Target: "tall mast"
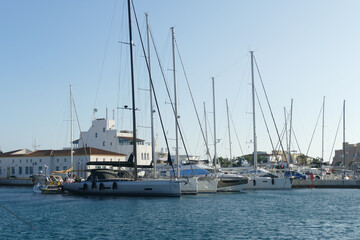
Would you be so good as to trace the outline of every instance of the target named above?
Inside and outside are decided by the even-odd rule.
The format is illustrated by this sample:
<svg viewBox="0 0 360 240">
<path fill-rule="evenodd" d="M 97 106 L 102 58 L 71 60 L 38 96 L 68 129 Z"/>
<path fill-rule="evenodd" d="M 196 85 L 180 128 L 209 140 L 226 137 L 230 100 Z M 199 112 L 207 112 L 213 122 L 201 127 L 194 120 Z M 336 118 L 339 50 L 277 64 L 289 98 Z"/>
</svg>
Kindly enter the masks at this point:
<svg viewBox="0 0 360 240">
<path fill-rule="evenodd" d="M 230 154 L 229 158 L 230 162 L 230 167 L 232 167 L 232 155 L 231 140 L 230 126 L 229 115 L 228 102 L 226 98 L 227 117 L 228 122 L 228 126 L 229 142 Z"/>
<path fill-rule="evenodd" d="M 343 163 L 345 168 L 346 162 L 346 150 L 345 135 L 345 101 L 344 99 L 343 106 L 343 150 L 344 161 Z"/>
<path fill-rule="evenodd" d="M 284 152 L 284 155 L 286 159 L 288 159 L 287 155 L 289 154 L 289 149 L 288 134 L 287 120 L 287 116 L 286 109 L 284 106 L 284 112 L 285 128 L 285 134 L 286 138 L 285 136 L 286 142 L 286 152 Z"/>
<path fill-rule="evenodd" d="M 70 143 L 71 147 L 70 151 L 70 155 L 71 161 L 70 159 L 71 165 L 72 168 L 73 166 L 73 104 L 72 89 L 72 85 L 70 85 L 70 115 L 71 129 L 71 133 L 70 135 L 71 139 Z"/>
<path fill-rule="evenodd" d="M 176 145 L 175 162 L 177 165 L 177 176 L 180 177 L 180 171 L 179 164 L 180 166 L 179 159 L 179 155 L 178 136 L 178 119 L 177 100 L 177 85 L 176 72 L 175 53 L 175 40 L 174 27 L 171 27 L 172 35 L 172 43 L 173 63 L 173 68 L 174 88 L 174 100 L 175 120 L 175 137 Z"/>
<path fill-rule="evenodd" d="M 153 101 L 151 81 L 151 77 L 150 79 L 151 74 L 150 53 L 151 53 L 150 46 L 150 31 L 148 18 L 148 14 L 146 12 L 145 14 L 146 18 L 147 32 L 147 40 L 148 56 L 148 60 L 149 82 L 150 100 L 151 120 L 151 138 L 152 154 L 152 158 L 154 170 L 154 178 L 156 178 L 156 167 L 155 148 L 154 127 L 154 118 Z"/>
<path fill-rule="evenodd" d="M 325 95 L 323 98 L 323 109 L 322 124 L 322 161 L 324 161 L 324 127 L 325 111 Z"/>
<path fill-rule="evenodd" d="M 207 125 L 207 118 L 206 109 L 205 102 L 203 102 L 204 107 L 204 111 L 205 127 L 205 137 L 206 151 L 207 159 L 209 162 L 210 158 L 209 159 L 210 155 L 208 148 L 209 150 L 208 145 L 208 140 Z"/>
<path fill-rule="evenodd" d="M 290 115 L 290 119 L 289 134 L 289 143 L 288 147 L 289 157 L 289 163 L 292 163 L 291 147 L 291 143 L 292 129 L 292 122 L 293 106 L 293 99 L 291 99 L 291 104 Z"/>
<path fill-rule="evenodd" d="M 254 75 L 253 56 L 253 51 L 250 51 L 251 55 L 251 68 L 252 86 L 252 96 L 253 114 L 253 134 L 254 150 L 253 154 L 254 166 L 254 173 L 256 176 L 257 170 L 257 143 L 256 130 L 255 105 L 255 92 Z"/>
<path fill-rule="evenodd" d="M 214 77 L 212 77 L 213 96 L 213 109 L 214 125 L 214 158 L 213 162 L 215 171 L 216 171 L 217 155 L 217 151 L 216 146 L 217 142 L 216 135 L 216 119 L 215 102 L 215 90 Z"/>
<path fill-rule="evenodd" d="M 135 93 L 135 88 L 133 59 L 133 44 L 132 33 L 131 14 L 131 10 L 130 1 L 132 0 L 128 0 L 128 13 L 129 33 L 129 37 L 130 55 L 131 75 L 132 96 L 132 107 L 133 127 L 133 149 L 134 169 L 134 177 L 136 181 L 138 177 L 137 174 L 137 153 L 136 138 L 137 140 L 136 133 L 136 120 Z"/>
</svg>

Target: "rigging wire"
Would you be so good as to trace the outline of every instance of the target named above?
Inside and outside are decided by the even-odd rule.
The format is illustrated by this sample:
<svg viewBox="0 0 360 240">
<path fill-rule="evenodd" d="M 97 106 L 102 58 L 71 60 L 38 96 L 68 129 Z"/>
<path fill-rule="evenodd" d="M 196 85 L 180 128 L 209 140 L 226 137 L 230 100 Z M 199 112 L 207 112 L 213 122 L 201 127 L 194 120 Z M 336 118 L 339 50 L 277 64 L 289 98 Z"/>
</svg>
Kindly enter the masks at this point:
<svg viewBox="0 0 360 240">
<path fill-rule="evenodd" d="M 28 225 L 33 229 L 34 229 L 34 226 L 28 222 L 24 219 L 22 218 L 18 215 L 6 207 L 0 203 L 0 206 L 8 212 L 23 222 Z"/>
<path fill-rule="evenodd" d="M 315 127 L 313 131 L 311 139 L 307 150 L 306 155 L 307 156 L 312 143 L 313 138 L 318 124 L 321 114 L 323 110 L 323 106 L 322 106 L 319 113 L 315 126 Z"/>
<path fill-rule="evenodd" d="M 99 76 L 97 88 L 95 96 L 94 107 L 92 108 L 95 108 L 97 100 L 100 84 L 102 77 L 105 61 L 107 53 L 107 51 L 110 39 L 111 31 L 114 20 L 115 13 L 116 8 L 116 4 L 117 2 L 118 1 L 114 0 L 114 4 L 112 16 L 108 35 L 105 49 L 104 54 L 100 71 L 100 75 Z"/>
<path fill-rule="evenodd" d="M 191 98 L 196 115 L 201 131 L 204 141 L 206 144 L 206 139 L 203 128 L 202 127 L 199 116 L 195 103 L 194 99 L 190 86 L 187 75 L 185 69 L 182 59 L 177 42 L 175 40 L 175 43 L 178 55 L 179 55 L 179 59 L 181 63 L 182 68 L 186 81 L 187 85 Z M 211 159 L 210 153 L 208 148 L 206 149 L 209 159 Z"/>
<path fill-rule="evenodd" d="M 232 123 L 235 134 L 239 145 L 239 147 L 241 151 L 242 157 L 244 155 L 241 145 L 239 139 L 235 126 L 233 119 L 231 114 L 230 113 L 230 118 Z"/>
<path fill-rule="evenodd" d="M 343 115 L 343 111 L 342 111 L 339 121 L 336 132 L 334 140 L 331 151 L 329 157 L 329 164 L 331 160 L 332 153 L 334 149 L 335 144 L 339 129 Z"/>
<path fill-rule="evenodd" d="M 270 104 L 267 94 L 267 93 L 264 86 L 261 74 L 255 57 L 254 56 L 255 63 L 260 80 L 262 86 L 267 102 L 271 115 L 276 131 L 278 138 L 280 139 L 280 136 L 278 130 L 272 110 Z M 281 141 L 280 141 L 280 145 L 286 162 L 287 162 L 287 158 Z"/>
</svg>

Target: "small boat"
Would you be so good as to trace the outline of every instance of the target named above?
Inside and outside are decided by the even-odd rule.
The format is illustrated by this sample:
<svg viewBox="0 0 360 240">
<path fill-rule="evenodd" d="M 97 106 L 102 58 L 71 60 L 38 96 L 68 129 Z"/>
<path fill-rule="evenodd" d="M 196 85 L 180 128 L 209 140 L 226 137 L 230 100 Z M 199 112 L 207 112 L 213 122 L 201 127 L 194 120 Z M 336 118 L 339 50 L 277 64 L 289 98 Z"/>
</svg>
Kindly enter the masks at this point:
<svg viewBox="0 0 360 240">
<path fill-rule="evenodd" d="M 61 176 L 57 175 L 39 175 L 35 176 L 35 183 L 33 187 L 33 190 L 35 193 L 52 194 L 64 193 L 63 186 L 63 180 Z"/>
</svg>

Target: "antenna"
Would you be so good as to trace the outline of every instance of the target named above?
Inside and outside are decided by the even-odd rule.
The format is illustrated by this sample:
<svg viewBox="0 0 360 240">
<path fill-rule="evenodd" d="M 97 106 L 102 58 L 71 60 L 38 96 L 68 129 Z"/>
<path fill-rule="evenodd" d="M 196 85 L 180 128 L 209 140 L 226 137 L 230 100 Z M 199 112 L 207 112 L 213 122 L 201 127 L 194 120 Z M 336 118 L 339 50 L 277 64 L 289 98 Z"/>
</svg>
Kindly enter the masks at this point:
<svg viewBox="0 0 360 240">
<path fill-rule="evenodd" d="M 98 111 L 97 108 L 94 108 L 93 111 L 93 120 L 96 120 L 96 112 Z"/>
<path fill-rule="evenodd" d="M 35 152 L 39 146 L 40 148 L 40 145 L 37 145 L 36 142 L 36 137 L 35 140 L 33 142 L 32 146 L 34 150 Z"/>
</svg>

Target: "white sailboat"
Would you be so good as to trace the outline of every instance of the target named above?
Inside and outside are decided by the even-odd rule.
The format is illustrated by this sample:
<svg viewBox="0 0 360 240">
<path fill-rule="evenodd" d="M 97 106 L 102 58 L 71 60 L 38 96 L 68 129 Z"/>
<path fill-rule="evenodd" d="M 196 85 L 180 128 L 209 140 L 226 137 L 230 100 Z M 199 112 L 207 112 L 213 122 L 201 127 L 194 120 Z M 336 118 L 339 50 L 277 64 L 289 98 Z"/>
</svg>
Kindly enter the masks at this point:
<svg viewBox="0 0 360 240">
<path fill-rule="evenodd" d="M 85 182 L 65 183 L 64 185 L 64 189 L 69 192 L 79 194 L 106 195 L 134 196 L 178 197 L 180 197 L 181 193 L 180 181 L 173 179 L 138 179 L 137 172 L 137 156 L 136 131 L 135 96 L 134 92 L 135 88 L 134 83 L 133 56 L 133 47 L 131 19 L 131 0 L 128 0 L 129 39 L 131 73 L 132 93 L 132 107 L 133 129 L 133 144 L 134 174 L 134 178 L 129 179 L 125 178 L 120 178 L 115 172 L 100 170 L 92 170 L 91 174 Z"/>
<path fill-rule="evenodd" d="M 284 190 L 291 189 L 292 182 L 291 179 L 283 176 L 271 177 L 265 177 L 258 174 L 257 163 L 257 142 L 256 129 L 255 100 L 255 96 L 254 73 L 254 68 L 253 64 L 254 60 L 253 51 L 250 51 L 251 55 L 251 65 L 252 87 L 252 94 L 253 116 L 253 138 L 254 148 L 253 152 L 254 166 L 254 173 L 250 175 L 250 181 L 245 185 L 244 190 Z"/>
</svg>

